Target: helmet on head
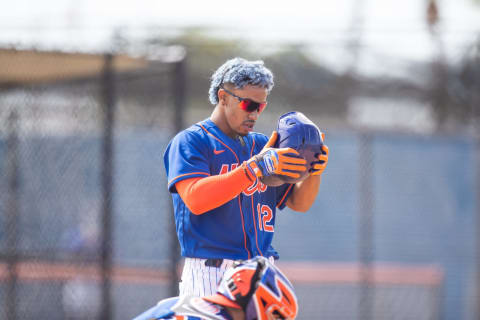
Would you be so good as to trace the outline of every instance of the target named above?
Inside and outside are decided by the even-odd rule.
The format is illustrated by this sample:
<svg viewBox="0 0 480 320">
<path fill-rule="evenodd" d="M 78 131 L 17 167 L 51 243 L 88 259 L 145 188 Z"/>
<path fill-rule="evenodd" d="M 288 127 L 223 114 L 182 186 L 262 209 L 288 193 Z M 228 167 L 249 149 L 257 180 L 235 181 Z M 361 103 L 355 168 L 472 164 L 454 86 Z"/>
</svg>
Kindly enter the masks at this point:
<svg viewBox="0 0 480 320">
<path fill-rule="evenodd" d="M 295 183 L 303 180 L 308 177 L 312 162 L 319 160 L 315 157 L 321 152 L 321 147 L 323 144 L 323 134 L 316 125 L 301 112 L 292 111 L 282 115 L 278 120 L 277 129 L 278 137 L 274 148 L 294 148 L 307 162 L 307 170 L 300 174 L 300 177 L 295 179 L 284 175 L 277 175 L 278 178 L 284 182 L 289 183 Z"/>
<path fill-rule="evenodd" d="M 236 262 L 233 267 L 227 270 L 219 284 L 216 295 L 203 298 L 207 300 L 224 306 L 243 309 L 247 320 L 295 319 L 298 308 L 297 299 L 292 285 L 283 273 L 265 258 L 260 256 L 249 260 Z"/>
</svg>

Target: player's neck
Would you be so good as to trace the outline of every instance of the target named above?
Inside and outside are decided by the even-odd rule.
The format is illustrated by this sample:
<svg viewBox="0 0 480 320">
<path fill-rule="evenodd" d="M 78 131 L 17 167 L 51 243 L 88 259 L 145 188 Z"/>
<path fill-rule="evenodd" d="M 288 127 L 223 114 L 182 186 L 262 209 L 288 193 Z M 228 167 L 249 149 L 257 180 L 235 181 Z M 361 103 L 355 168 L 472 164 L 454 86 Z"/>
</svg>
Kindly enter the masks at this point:
<svg viewBox="0 0 480 320">
<path fill-rule="evenodd" d="M 231 129 L 225 117 L 225 114 L 221 112 L 218 106 L 216 106 L 210 117 L 210 118 L 220 130 L 228 136 L 233 139 L 238 139 L 239 135 L 234 131 Z"/>
</svg>

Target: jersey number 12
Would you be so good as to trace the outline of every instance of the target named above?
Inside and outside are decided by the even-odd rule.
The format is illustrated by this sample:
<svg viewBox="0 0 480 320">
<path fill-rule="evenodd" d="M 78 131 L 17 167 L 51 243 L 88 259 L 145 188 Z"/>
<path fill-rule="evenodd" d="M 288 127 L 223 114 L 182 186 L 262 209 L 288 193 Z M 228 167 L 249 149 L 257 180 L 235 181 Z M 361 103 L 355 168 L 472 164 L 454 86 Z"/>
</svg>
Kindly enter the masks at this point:
<svg viewBox="0 0 480 320">
<path fill-rule="evenodd" d="M 272 222 L 271 221 L 273 217 L 273 213 L 271 208 L 267 205 L 263 205 L 259 204 L 257 204 L 257 208 L 258 220 L 259 228 L 261 231 L 270 232 L 274 232 L 274 226 L 268 223 Z"/>
</svg>

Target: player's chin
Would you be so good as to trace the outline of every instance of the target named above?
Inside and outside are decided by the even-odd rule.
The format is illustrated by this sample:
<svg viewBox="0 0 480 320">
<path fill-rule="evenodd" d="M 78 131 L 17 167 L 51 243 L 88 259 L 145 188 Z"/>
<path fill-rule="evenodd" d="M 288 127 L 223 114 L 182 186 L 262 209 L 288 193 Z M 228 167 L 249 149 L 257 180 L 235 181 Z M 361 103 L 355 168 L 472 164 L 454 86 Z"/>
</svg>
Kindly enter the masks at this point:
<svg viewBox="0 0 480 320">
<path fill-rule="evenodd" d="M 238 131 L 238 134 L 242 136 L 244 136 L 248 135 L 249 132 L 253 131 L 254 124 L 252 123 L 246 122 L 248 123 L 243 123 L 240 127 Z"/>
</svg>

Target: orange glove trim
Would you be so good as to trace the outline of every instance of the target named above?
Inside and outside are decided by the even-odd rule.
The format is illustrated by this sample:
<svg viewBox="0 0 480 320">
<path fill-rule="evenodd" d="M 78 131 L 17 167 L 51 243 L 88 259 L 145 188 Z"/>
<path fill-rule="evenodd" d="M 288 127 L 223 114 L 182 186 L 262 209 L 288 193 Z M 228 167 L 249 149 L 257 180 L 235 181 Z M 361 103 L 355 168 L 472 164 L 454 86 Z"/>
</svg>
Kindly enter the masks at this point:
<svg viewBox="0 0 480 320">
<path fill-rule="evenodd" d="M 306 160 L 302 158 L 298 158 L 291 155 L 300 155 L 297 151 L 291 148 L 272 148 L 274 145 L 278 137 L 278 133 L 274 131 L 266 144 L 260 152 L 247 161 L 247 166 L 250 172 L 258 177 L 267 176 L 273 174 L 286 175 L 295 178 L 301 177 L 299 172 L 307 171 Z"/>
<path fill-rule="evenodd" d="M 278 162 L 276 165 L 276 169 L 274 173 L 287 176 L 294 178 L 300 177 L 300 174 L 295 172 L 285 171 L 288 170 L 302 172 L 307 170 L 306 165 L 306 160 L 302 158 L 297 158 L 287 155 L 289 154 L 300 155 L 297 151 L 291 148 L 283 148 L 279 149 L 275 149 L 278 155 Z"/>
<path fill-rule="evenodd" d="M 314 163 L 312 167 L 314 171 L 310 174 L 313 175 L 318 175 L 322 174 L 326 167 L 328 163 L 328 159 L 329 151 L 328 147 L 325 145 L 323 145 L 322 148 L 322 153 L 317 156 L 318 160 L 324 162 L 322 163 L 317 163 L 319 162 Z"/>
</svg>

